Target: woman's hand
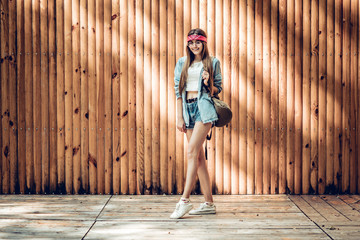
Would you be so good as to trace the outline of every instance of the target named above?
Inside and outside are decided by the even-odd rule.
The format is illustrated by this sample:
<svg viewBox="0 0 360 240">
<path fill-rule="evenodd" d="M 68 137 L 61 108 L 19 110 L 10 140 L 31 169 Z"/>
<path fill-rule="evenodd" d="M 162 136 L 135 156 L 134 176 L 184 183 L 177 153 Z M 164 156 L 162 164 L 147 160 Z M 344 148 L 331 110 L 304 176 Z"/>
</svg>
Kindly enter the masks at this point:
<svg viewBox="0 0 360 240">
<path fill-rule="evenodd" d="M 208 73 L 205 69 L 202 74 L 202 79 L 204 80 L 204 84 L 205 86 L 209 86 L 209 82 L 208 84 L 209 78 L 209 71 Z"/>
<path fill-rule="evenodd" d="M 181 132 L 186 133 L 186 128 L 185 123 L 182 117 L 180 118 L 178 118 L 177 123 L 177 129 Z"/>
</svg>

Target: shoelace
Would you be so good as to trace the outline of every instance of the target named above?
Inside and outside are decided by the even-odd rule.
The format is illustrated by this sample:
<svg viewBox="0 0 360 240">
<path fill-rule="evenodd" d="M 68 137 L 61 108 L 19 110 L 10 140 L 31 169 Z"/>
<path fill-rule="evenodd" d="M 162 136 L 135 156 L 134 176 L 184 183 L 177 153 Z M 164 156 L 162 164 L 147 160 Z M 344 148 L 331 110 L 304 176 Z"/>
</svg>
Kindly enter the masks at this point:
<svg viewBox="0 0 360 240">
<path fill-rule="evenodd" d="M 202 203 L 201 205 L 201 209 L 203 209 L 207 206 L 206 203 Z"/>
<path fill-rule="evenodd" d="M 203 203 L 200 205 L 200 209 L 203 209 L 208 206 L 209 207 L 213 207 L 210 205 L 205 204 L 207 203 Z"/>
</svg>

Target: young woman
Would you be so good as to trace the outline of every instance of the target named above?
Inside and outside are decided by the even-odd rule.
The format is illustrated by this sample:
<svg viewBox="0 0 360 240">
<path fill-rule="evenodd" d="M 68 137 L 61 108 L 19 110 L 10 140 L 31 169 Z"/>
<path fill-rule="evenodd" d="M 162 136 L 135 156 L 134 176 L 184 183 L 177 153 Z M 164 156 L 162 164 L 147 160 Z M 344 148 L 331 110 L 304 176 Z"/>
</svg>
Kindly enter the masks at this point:
<svg viewBox="0 0 360 240">
<path fill-rule="evenodd" d="M 206 214 L 216 214 L 216 209 L 213 201 L 209 176 L 205 161 L 205 155 L 202 146 L 209 131 L 218 118 L 214 107 L 210 95 L 218 94 L 221 90 L 222 79 L 219 60 L 209 56 L 206 33 L 200 29 L 192 29 L 188 34 L 187 39 L 186 56 L 179 59 L 175 68 L 175 92 L 177 100 L 177 129 L 185 133 L 188 141 L 188 152 L 187 150 L 188 163 L 186 179 L 184 191 L 182 197 L 176 206 L 175 211 L 171 214 L 170 218 L 181 218 L 187 213 L 195 215 Z M 192 208 L 189 198 L 196 179 L 196 174 L 198 174 L 205 201 L 198 209 L 190 211 Z"/>
</svg>

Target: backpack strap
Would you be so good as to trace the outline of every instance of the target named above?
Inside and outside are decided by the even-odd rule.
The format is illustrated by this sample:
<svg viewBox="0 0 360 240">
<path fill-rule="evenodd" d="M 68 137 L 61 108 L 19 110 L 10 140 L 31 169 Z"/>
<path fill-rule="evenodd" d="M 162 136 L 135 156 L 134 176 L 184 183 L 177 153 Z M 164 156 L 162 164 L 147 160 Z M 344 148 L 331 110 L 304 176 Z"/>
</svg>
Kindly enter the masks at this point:
<svg viewBox="0 0 360 240">
<path fill-rule="evenodd" d="M 207 145 L 208 141 L 205 141 L 205 159 L 208 160 L 207 151 Z M 206 140 L 210 140 L 212 136 L 212 129 L 211 127 L 210 134 L 206 136 Z"/>
<path fill-rule="evenodd" d="M 210 134 L 206 136 L 207 141 L 208 140 L 211 140 L 212 134 L 212 129 L 211 127 Z"/>
<path fill-rule="evenodd" d="M 207 160 L 208 159 L 207 154 L 207 141 L 205 141 L 205 159 Z"/>
</svg>

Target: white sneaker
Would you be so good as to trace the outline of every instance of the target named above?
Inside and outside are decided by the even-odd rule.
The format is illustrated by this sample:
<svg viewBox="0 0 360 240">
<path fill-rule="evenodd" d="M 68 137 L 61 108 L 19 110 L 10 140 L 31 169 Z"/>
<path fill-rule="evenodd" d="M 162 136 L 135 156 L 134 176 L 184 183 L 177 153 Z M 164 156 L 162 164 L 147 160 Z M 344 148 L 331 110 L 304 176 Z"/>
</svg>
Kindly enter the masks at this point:
<svg viewBox="0 0 360 240">
<path fill-rule="evenodd" d="M 174 211 L 171 215 L 170 218 L 175 219 L 181 218 L 182 217 L 187 213 L 193 208 L 193 206 L 190 202 L 186 203 L 185 203 L 182 201 L 181 201 L 176 204 L 176 207 Z"/>
<path fill-rule="evenodd" d="M 216 212 L 216 208 L 214 204 L 210 205 L 205 204 L 207 203 L 203 203 L 201 204 L 200 204 L 199 208 L 195 209 L 196 210 L 192 210 L 188 213 L 191 215 L 200 215 L 211 214 L 215 214 Z"/>
</svg>

